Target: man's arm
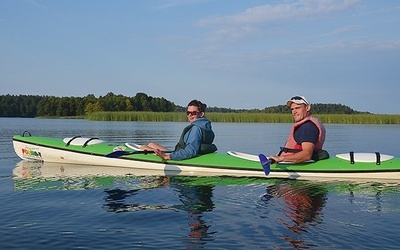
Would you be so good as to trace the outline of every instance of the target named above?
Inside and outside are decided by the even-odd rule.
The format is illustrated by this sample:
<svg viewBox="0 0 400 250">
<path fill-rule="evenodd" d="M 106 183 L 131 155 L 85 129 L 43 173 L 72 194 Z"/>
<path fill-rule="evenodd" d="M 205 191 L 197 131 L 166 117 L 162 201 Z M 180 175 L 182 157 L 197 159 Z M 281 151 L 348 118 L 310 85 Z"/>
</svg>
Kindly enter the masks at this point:
<svg viewBox="0 0 400 250">
<path fill-rule="evenodd" d="M 302 150 L 299 152 L 282 156 L 273 156 L 268 157 L 271 158 L 277 162 L 289 162 L 298 163 L 310 160 L 312 159 L 313 152 L 316 145 L 310 142 L 304 142 L 300 145 L 302 146 Z"/>
</svg>

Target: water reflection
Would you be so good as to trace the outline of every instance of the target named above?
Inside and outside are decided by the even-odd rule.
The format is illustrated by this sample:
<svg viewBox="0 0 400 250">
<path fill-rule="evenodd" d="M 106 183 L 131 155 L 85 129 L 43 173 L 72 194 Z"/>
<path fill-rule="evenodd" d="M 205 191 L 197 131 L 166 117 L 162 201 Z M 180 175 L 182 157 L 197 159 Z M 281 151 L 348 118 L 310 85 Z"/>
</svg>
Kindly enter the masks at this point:
<svg viewBox="0 0 400 250">
<path fill-rule="evenodd" d="M 396 196 L 400 187 L 398 182 L 389 183 L 369 182 L 350 182 L 346 181 L 326 182 L 292 181 L 294 180 L 281 180 L 269 185 L 260 200 L 261 206 L 264 210 L 261 218 L 268 221 L 268 223 L 277 222 L 282 226 L 284 230 L 277 230 L 281 239 L 285 240 L 293 249 L 318 248 L 325 248 L 315 243 L 315 233 L 324 229 L 318 229 L 321 225 L 326 224 L 323 211 L 327 204 L 329 194 L 338 194 L 343 197 L 344 202 L 343 206 L 349 206 L 353 205 L 363 211 L 375 213 L 386 213 L 389 211 L 398 211 L 393 205 L 385 201 L 382 197 L 387 197 L 391 193 Z M 345 208 L 343 208 L 341 214 L 337 214 L 335 220 L 342 224 L 351 224 L 353 219 L 347 217 Z M 352 212 L 352 208 L 348 208 Z"/>
<path fill-rule="evenodd" d="M 394 183 L 390 185 L 386 183 L 385 185 L 380 184 L 376 183 L 372 183 L 374 184 L 369 185 L 369 189 L 373 190 L 374 191 L 367 196 L 369 197 L 368 204 L 368 208 L 366 208 L 366 210 L 376 212 L 384 212 L 383 203 L 384 201 L 382 200 L 383 192 L 384 191 L 388 192 L 393 188 L 399 187 L 399 183 Z M 360 204 L 360 189 L 362 189 L 362 185 L 350 184 L 347 186 L 348 194 L 348 200 L 349 204 Z"/>
<path fill-rule="evenodd" d="M 175 190 L 179 192 L 179 199 L 182 204 L 173 206 L 175 208 L 181 210 L 186 211 L 188 215 L 188 223 L 190 230 L 187 237 L 191 240 L 187 243 L 193 248 L 202 245 L 206 243 L 205 239 L 212 239 L 211 235 L 215 232 L 209 232 L 210 225 L 207 224 L 206 220 L 203 219 L 203 213 L 212 211 L 215 206 L 212 199 L 213 195 L 213 191 L 214 185 L 201 185 L 197 186 L 189 185 L 185 182 L 185 178 L 175 177 L 171 178 L 170 185 Z"/>
<path fill-rule="evenodd" d="M 121 168 L 110 168 L 90 166 L 21 161 L 13 171 L 15 177 L 14 180 L 15 190 L 19 191 L 32 190 L 66 190 L 97 189 L 104 189 L 104 203 L 102 207 L 105 211 L 117 213 L 130 212 L 134 212 L 146 210 L 166 210 L 183 211 L 187 213 L 188 225 L 187 243 L 189 248 L 197 248 L 207 243 L 206 239 L 212 239 L 211 235 L 215 232 L 208 232 L 210 226 L 203 217 L 203 213 L 212 211 L 215 206 L 212 199 L 213 195 L 213 189 L 215 185 L 208 182 L 204 184 L 203 180 L 211 180 L 204 177 L 199 179 L 182 176 L 165 176 L 165 173 L 161 171 L 144 171 Z M 180 203 L 171 205 L 159 204 L 152 204 L 146 201 L 152 200 L 146 193 L 153 189 L 169 188 L 178 193 Z M 193 183 L 193 179 L 200 181 Z M 157 199 L 153 202 L 157 203 Z"/>
<path fill-rule="evenodd" d="M 304 239 L 308 237 L 298 237 L 304 234 L 309 234 L 308 228 L 315 227 L 322 223 L 322 212 L 327 200 L 327 196 L 329 192 L 325 184 L 311 184 L 307 182 L 303 182 L 299 181 L 295 182 L 287 181 L 282 181 L 282 182 L 268 186 L 266 194 L 262 197 L 262 201 L 266 203 L 267 206 L 273 204 L 279 204 L 283 214 L 276 219 L 292 233 L 283 233 L 281 236 L 290 246 L 296 249 L 301 249 L 313 247 L 317 247 L 312 243 L 307 243 Z"/>
<path fill-rule="evenodd" d="M 337 193 L 344 204 L 348 206 L 357 205 L 363 211 L 378 213 L 390 211 L 398 211 L 397 202 L 393 203 L 400 188 L 398 183 L 391 184 L 338 182 L 331 183 L 321 182 L 308 182 L 287 180 L 225 177 L 196 177 L 178 176 L 160 171 L 154 171 L 120 168 L 114 168 L 43 163 L 21 161 L 14 169 L 14 189 L 18 191 L 41 190 L 79 190 L 98 189 L 97 193 L 103 194 L 101 200 L 101 208 L 108 213 L 129 213 L 154 212 L 155 218 L 159 215 L 156 211 L 160 210 L 181 217 L 177 221 L 178 225 L 185 233 L 182 240 L 188 248 L 199 248 L 226 232 L 216 230 L 221 227 L 219 223 L 225 224 L 221 230 L 238 227 L 238 223 L 249 231 L 249 235 L 243 235 L 250 238 L 254 237 L 252 230 L 261 234 L 264 238 L 271 239 L 271 233 L 279 236 L 284 241 L 286 245 L 296 249 L 313 248 L 324 248 L 315 241 L 315 234 L 321 230 L 321 224 L 328 224 L 324 220 L 324 211 L 330 194 Z M 341 224 L 353 223 L 352 219 L 343 214 L 345 209 L 341 206 L 342 213 L 335 215 L 335 221 Z M 256 208 L 262 215 L 254 219 L 247 225 L 243 225 L 243 220 L 248 220 L 247 216 L 253 215 Z M 233 195 L 232 189 L 224 186 L 239 187 L 242 191 Z M 396 195 L 393 199 L 387 196 L 390 192 Z M 282 248 L 282 243 L 274 243 L 281 245 L 271 246 L 275 248 Z M 224 209 L 216 209 L 216 202 L 220 207 L 226 205 Z M 183 221 L 184 225 L 179 225 L 179 221 Z M 240 239 L 231 239 L 233 243 Z M 221 210 L 226 213 L 221 217 Z M 353 212 L 354 207 L 347 208 Z M 264 226 L 266 230 L 258 230 Z M 236 235 L 234 229 L 231 235 Z"/>
<path fill-rule="evenodd" d="M 106 195 L 104 199 L 105 203 L 103 207 L 106 211 L 119 213 L 122 212 L 130 212 L 144 210 L 161 210 L 163 209 L 184 211 L 187 212 L 188 224 L 189 230 L 188 237 L 189 241 L 187 243 L 193 248 L 206 243 L 203 239 L 210 239 L 211 233 L 207 232 L 210 227 L 203 218 L 203 213 L 212 211 L 214 207 L 214 204 L 212 200 L 213 192 L 213 185 L 205 185 L 195 186 L 189 183 L 186 183 L 187 178 L 183 177 L 149 176 L 144 177 L 139 177 L 140 183 L 140 189 L 125 190 L 118 188 L 105 190 Z M 133 197 L 146 190 L 168 187 L 179 193 L 179 201 L 182 203 L 168 206 L 161 204 L 156 205 L 146 204 L 139 202 L 140 196 L 136 199 Z"/>
</svg>

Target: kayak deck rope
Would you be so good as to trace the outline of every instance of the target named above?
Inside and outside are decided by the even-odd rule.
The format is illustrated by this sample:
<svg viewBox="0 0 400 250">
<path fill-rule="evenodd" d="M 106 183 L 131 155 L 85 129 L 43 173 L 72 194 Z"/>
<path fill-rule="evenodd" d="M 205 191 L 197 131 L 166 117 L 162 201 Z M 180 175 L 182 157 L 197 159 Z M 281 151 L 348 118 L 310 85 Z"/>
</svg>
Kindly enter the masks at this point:
<svg viewBox="0 0 400 250">
<path fill-rule="evenodd" d="M 76 136 L 72 137 L 66 144 L 66 147 L 68 147 L 72 141 L 76 139 L 76 138 L 80 138 L 82 136 Z"/>
<path fill-rule="evenodd" d="M 24 131 L 22 135 L 22 137 L 25 137 L 26 132 L 30 138 L 31 135 L 29 131 Z"/>
<path fill-rule="evenodd" d="M 381 159 L 380 154 L 379 152 L 375 152 L 376 158 L 376 165 L 380 165 L 381 161 L 380 163 L 380 157 Z"/>
<path fill-rule="evenodd" d="M 77 145 L 82 145 L 82 148 L 85 148 L 89 143 L 90 142 L 93 140 L 98 140 L 100 139 L 96 137 L 88 138 L 82 138 L 81 136 L 75 136 L 68 140 L 67 144 L 66 142 L 66 147 L 70 146 L 71 143 L 75 140 L 79 138 L 81 138 L 86 141 L 83 142 L 85 143 L 80 144 L 82 143 L 77 142 L 80 143 Z"/>
<path fill-rule="evenodd" d="M 83 144 L 83 146 L 81 147 L 85 148 L 90 141 L 94 140 L 98 140 L 99 138 L 94 137 L 89 139 Z"/>
</svg>

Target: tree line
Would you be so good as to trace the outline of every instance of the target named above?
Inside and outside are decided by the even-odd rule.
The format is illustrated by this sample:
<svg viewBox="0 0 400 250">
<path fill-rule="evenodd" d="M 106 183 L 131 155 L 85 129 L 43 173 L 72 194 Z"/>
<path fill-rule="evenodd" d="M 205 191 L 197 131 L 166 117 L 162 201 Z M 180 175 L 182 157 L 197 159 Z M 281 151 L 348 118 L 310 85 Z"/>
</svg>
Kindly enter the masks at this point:
<svg viewBox="0 0 400 250">
<path fill-rule="evenodd" d="M 84 97 L 62 97 L 48 96 L 26 95 L 4 95 L 0 96 L 0 117 L 55 117 L 84 116 L 94 112 L 109 111 L 143 111 L 166 112 L 175 111 L 176 105 L 164 98 L 158 98 L 149 96 L 143 93 L 138 93 L 133 97 L 129 97 L 121 95 L 116 95 L 111 92 L 104 96 L 96 97 L 92 93 Z"/>
<path fill-rule="evenodd" d="M 0 95 L 0 117 L 71 117 L 75 116 L 82 117 L 91 113 L 107 111 L 107 112 L 118 111 L 141 111 L 164 112 L 184 112 L 186 108 L 175 104 L 169 101 L 164 98 L 152 97 L 144 93 L 138 93 L 132 97 L 128 97 L 123 95 L 119 95 L 109 92 L 107 95 L 96 98 L 92 93 L 84 97 L 63 97 L 49 96 L 27 95 Z M 253 109 L 249 110 L 212 107 L 207 108 L 207 112 L 239 113 L 243 112 L 252 113 L 290 113 L 290 109 L 284 105 L 278 105 L 280 106 L 268 107 L 264 109 Z M 312 104 L 312 110 L 314 114 L 357 114 L 362 113 L 340 104 Z"/>
<path fill-rule="evenodd" d="M 340 104 L 328 104 L 314 103 L 316 104 L 312 104 L 312 108 L 311 110 L 313 114 L 370 114 L 370 112 L 362 112 L 354 110 L 351 108 L 347 106 Z M 266 107 L 263 111 L 263 112 L 268 113 L 286 113 L 290 112 L 290 108 L 285 105 L 278 105 L 280 106 Z"/>
</svg>

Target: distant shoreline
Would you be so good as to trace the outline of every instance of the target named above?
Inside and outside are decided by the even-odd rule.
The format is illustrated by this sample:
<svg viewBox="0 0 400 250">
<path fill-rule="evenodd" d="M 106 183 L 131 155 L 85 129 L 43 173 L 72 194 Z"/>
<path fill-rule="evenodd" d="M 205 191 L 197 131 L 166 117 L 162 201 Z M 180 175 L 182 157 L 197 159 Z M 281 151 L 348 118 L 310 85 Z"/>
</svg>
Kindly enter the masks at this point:
<svg viewBox="0 0 400 250">
<path fill-rule="evenodd" d="M 144 121 L 163 122 L 167 121 L 176 122 L 186 122 L 187 120 L 186 115 L 181 112 L 156 112 L 136 111 L 134 112 L 97 112 L 89 114 L 83 118 L 86 119 L 100 121 Z M 291 114 L 261 113 L 231 113 L 211 112 L 207 112 L 205 116 L 213 122 L 223 122 L 246 123 L 293 123 L 293 118 Z M 314 116 L 320 119 L 323 123 L 330 124 L 400 124 L 400 115 L 374 114 L 315 114 Z"/>
</svg>

